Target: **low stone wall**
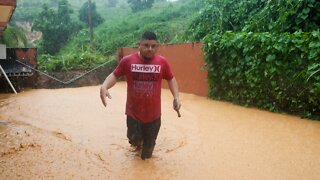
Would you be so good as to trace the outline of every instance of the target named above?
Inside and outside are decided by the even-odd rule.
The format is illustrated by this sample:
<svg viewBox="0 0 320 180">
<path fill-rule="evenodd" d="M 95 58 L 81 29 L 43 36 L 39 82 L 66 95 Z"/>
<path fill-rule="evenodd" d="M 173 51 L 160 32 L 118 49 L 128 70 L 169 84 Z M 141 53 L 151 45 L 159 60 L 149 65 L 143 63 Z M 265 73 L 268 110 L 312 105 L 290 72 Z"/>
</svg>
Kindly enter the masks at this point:
<svg viewBox="0 0 320 180">
<path fill-rule="evenodd" d="M 89 73 L 82 77 L 69 84 L 64 84 L 48 77 L 42 74 L 38 74 L 38 77 L 36 81 L 35 88 L 48 88 L 53 89 L 57 88 L 76 87 L 89 86 L 102 84 L 102 83 L 105 79 L 114 69 L 116 65 L 116 63 L 111 63 L 113 64 L 107 65 Z M 65 82 L 77 77 L 81 75 L 87 71 L 81 70 L 72 70 L 74 71 L 62 72 L 56 72 L 50 73 L 50 76 L 52 76 L 60 80 Z"/>
</svg>

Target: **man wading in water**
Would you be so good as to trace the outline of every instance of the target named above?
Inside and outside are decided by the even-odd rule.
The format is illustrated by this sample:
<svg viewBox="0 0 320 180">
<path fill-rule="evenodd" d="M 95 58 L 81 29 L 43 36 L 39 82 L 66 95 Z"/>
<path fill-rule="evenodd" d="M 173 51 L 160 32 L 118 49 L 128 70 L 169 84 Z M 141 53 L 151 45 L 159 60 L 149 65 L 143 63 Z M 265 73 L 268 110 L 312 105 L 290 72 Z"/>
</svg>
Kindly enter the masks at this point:
<svg viewBox="0 0 320 180">
<path fill-rule="evenodd" d="M 139 51 L 124 57 L 113 72 L 105 80 L 101 86 L 100 91 L 100 97 L 104 106 L 107 106 L 107 96 L 110 100 L 111 97 L 108 90 L 116 84 L 118 78 L 122 76 L 126 76 L 127 86 L 127 99 L 126 104 L 127 126 L 127 135 L 130 144 L 138 148 L 142 147 L 141 159 L 151 158 L 161 124 L 161 83 L 162 79 L 166 79 L 168 81 L 169 87 L 174 99 L 173 102 L 173 107 L 178 113 L 181 106 L 180 102 L 177 82 L 166 59 L 156 53 L 158 44 L 156 35 L 152 32 L 145 32 L 142 36 L 139 43 Z"/>
</svg>

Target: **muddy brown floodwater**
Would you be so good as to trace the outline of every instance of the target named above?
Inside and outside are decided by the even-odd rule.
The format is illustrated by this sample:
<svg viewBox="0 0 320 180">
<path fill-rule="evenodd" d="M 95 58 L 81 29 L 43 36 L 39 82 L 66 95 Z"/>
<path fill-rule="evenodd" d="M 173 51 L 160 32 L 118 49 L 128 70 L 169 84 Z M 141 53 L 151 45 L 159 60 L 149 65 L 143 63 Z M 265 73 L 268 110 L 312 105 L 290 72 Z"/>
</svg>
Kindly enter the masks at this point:
<svg viewBox="0 0 320 180">
<path fill-rule="evenodd" d="M 137 152 L 132 151 L 126 139 L 126 127 L 124 111 L 125 104 L 126 84 L 120 81 L 110 92 L 113 98 L 109 100 L 107 108 L 102 107 L 99 97 L 99 86 L 66 89 L 44 90 L 28 90 L 17 95 L 0 93 L 0 179 L 139 179 L 196 179 L 299 179 L 320 179 L 320 121 L 303 120 L 297 117 L 272 113 L 255 109 L 236 106 L 229 103 L 210 100 L 206 98 L 188 94 L 181 94 L 182 107 L 181 111 L 182 117 L 178 118 L 176 113 L 172 109 L 172 98 L 170 92 L 164 88 L 162 95 L 162 123 L 153 157 L 145 161 L 141 160 Z"/>
</svg>

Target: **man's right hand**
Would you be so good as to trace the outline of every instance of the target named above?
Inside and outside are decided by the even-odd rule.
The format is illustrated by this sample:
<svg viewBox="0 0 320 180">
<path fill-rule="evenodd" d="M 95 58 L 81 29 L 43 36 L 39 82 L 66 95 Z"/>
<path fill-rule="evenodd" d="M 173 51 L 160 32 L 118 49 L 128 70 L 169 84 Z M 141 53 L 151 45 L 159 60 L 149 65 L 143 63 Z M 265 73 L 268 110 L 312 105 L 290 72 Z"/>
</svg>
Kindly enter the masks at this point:
<svg viewBox="0 0 320 180">
<path fill-rule="evenodd" d="M 100 97 L 102 102 L 105 107 L 107 106 L 107 98 L 106 98 L 107 96 L 110 100 L 112 98 L 107 89 L 108 88 L 106 88 L 103 86 L 101 86 L 100 91 Z"/>
<path fill-rule="evenodd" d="M 107 100 L 106 96 L 107 97 L 110 99 L 111 99 L 111 95 L 109 94 L 108 89 L 109 89 L 115 85 L 116 83 L 116 78 L 114 74 L 112 73 L 108 76 L 107 77 L 103 83 L 100 88 L 100 98 L 102 102 L 105 107 L 107 106 Z"/>
</svg>

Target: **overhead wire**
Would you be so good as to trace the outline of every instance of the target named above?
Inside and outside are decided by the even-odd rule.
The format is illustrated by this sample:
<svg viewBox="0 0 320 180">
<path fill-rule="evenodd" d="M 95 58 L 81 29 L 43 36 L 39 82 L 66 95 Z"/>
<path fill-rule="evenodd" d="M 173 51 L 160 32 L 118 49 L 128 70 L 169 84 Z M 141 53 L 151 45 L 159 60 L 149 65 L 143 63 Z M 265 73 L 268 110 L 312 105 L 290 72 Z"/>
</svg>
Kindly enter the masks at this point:
<svg viewBox="0 0 320 180">
<path fill-rule="evenodd" d="M 56 81 L 66 85 L 70 84 L 75 81 L 81 78 L 95 70 L 108 64 L 114 61 L 106 61 L 106 62 L 99 65 L 90 70 L 83 73 L 69 80 L 65 81 L 59 79 L 53 76 L 49 75 L 49 74 L 39 70 L 25 63 L 20 61 L 21 60 L 14 60 L 17 62 L 28 68 L 29 68 L 50 78 Z"/>
</svg>

